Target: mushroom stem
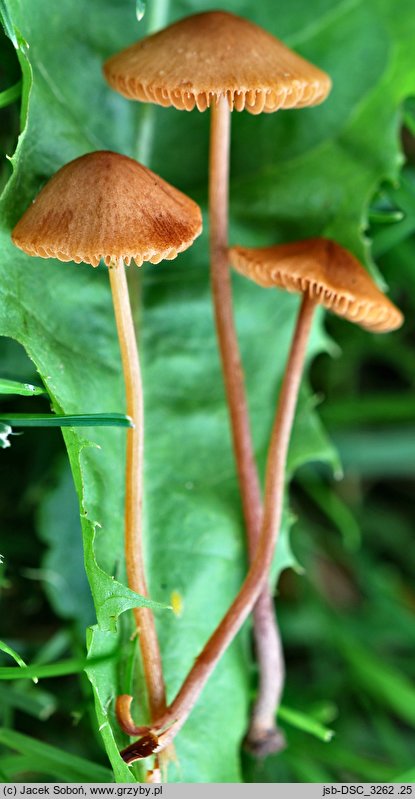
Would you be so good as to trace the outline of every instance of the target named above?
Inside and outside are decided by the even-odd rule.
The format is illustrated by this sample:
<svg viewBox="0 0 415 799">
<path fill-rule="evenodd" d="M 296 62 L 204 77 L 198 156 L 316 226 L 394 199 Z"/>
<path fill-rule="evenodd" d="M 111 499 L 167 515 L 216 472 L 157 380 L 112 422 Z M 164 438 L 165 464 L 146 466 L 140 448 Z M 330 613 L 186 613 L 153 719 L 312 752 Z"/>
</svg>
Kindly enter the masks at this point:
<svg viewBox="0 0 415 799">
<path fill-rule="evenodd" d="M 266 474 L 264 514 L 260 537 L 256 550 L 256 554 L 240 592 L 200 654 L 173 702 L 142 739 L 147 742 L 149 735 L 156 735 L 155 749 L 159 751 L 169 744 L 184 724 L 216 664 L 241 627 L 254 605 L 266 580 L 273 556 L 281 522 L 285 483 L 285 472 L 289 442 L 293 423 L 309 335 L 316 301 L 306 294 L 303 299 L 283 381 L 269 447 Z M 136 744 L 132 744 L 121 754 L 128 763 L 138 758 Z M 268 716 L 257 718 L 261 725 L 269 722 Z"/>
<path fill-rule="evenodd" d="M 125 383 L 127 412 L 135 425 L 127 433 L 125 518 L 125 548 L 128 583 L 131 589 L 142 596 L 148 596 L 144 566 L 142 532 L 143 476 L 143 439 L 144 421 L 142 380 L 133 320 L 123 259 L 121 258 L 111 264 L 109 271 L 111 288 Z M 133 611 L 138 632 L 151 720 L 157 719 L 164 711 L 166 706 L 164 681 L 159 647 L 153 613 L 149 608 L 137 607 Z"/>
<path fill-rule="evenodd" d="M 274 524 L 277 532 L 281 524 L 284 498 L 286 465 L 288 449 L 303 370 L 307 344 L 311 327 L 316 301 L 305 292 L 302 302 L 286 367 L 268 454 L 265 494 L 264 527 L 268 526 L 270 530 Z M 273 738 L 275 734 L 275 717 L 281 694 L 273 686 L 271 672 L 268 680 L 264 679 L 253 709 L 250 726 L 246 738 L 246 742 L 250 750 L 260 756 L 264 756 L 275 750 L 273 746 Z M 272 664 L 265 661 L 263 674 L 267 677 L 266 668 L 272 668 Z M 281 749 L 285 743 L 280 734 Z"/>
<path fill-rule="evenodd" d="M 230 111 L 226 97 L 222 97 L 211 107 L 211 129 L 209 195 L 211 264 L 211 279 L 215 319 L 231 425 L 233 443 L 247 536 L 250 561 L 253 561 L 260 533 L 263 508 L 258 472 L 255 462 L 244 383 L 244 378 L 233 314 L 231 276 L 228 264 L 228 205 L 230 126 Z M 259 668 L 259 684 L 258 695 L 246 741 L 251 751 L 258 751 L 256 740 L 258 733 L 263 751 L 265 734 L 267 739 L 267 753 L 278 751 L 284 746 L 283 738 L 276 725 L 276 711 L 282 691 L 285 673 L 281 640 L 274 612 L 274 603 L 269 587 L 265 584 L 254 610 L 254 639 Z M 257 730 L 259 719 L 268 718 L 266 729 Z"/>
<path fill-rule="evenodd" d="M 228 194 L 229 172 L 230 112 L 226 97 L 222 97 L 211 109 L 211 130 L 209 196 L 211 265 L 211 281 L 217 334 L 222 364 L 223 375 L 229 410 L 236 463 L 248 536 L 249 547 L 251 558 L 255 551 L 260 529 L 262 514 L 262 503 L 260 487 L 253 449 L 244 383 L 244 378 L 233 314 L 231 275 L 228 258 Z"/>
</svg>

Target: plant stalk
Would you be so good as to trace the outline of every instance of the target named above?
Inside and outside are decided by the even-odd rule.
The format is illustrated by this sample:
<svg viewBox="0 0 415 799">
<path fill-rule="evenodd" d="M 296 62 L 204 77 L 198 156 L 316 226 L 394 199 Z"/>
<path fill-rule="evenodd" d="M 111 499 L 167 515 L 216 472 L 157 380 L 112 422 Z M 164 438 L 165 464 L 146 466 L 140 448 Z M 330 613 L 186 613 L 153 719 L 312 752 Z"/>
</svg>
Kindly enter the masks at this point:
<svg viewBox="0 0 415 799">
<path fill-rule="evenodd" d="M 228 260 L 228 214 L 230 127 L 231 115 L 226 97 L 211 108 L 211 132 L 209 186 L 210 239 L 211 253 L 211 278 L 216 327 L 231 424 L 232 437 L 247 537 L 249 557 L 252 564 L 260 534 L 263 510 L 260 484 L 254 455 L 241 359 L 233 314 L 231 275 Z M 285 672 L 281 640 L 275 615 L 273 599 L 268 584 L 265 584 L 253 611 L 255 646 L 259 670 L 259 683 L 257 699 L 254 705 L 246 742 L 249 749 L 259 755 L 279 751 L 284 745 L 283 737 L 276 724 L 276 713 L 283 688 Z"/>
<path fill-rule="evenodd" d="M 143 439 L 144 423 L 143 394 L 140 365 L 123 258 L 109 266 L 109 274 L 125 384 L 127 412 L 134 424 L 134 428 L 128 430 L 127 437 L 125 513 L 125 549 L 128 584 L 131 589 L 142 596 L 148 596 L 144 565 L 142 531 L 143 479 Z M 161 659 L 153 612 L 149 608 L 137 607 L 133 611 L 138 632 L 151 721 L 157 719 L 164 711 L 166 706 L 165 691 Z"/>
<path fill-rule="evenodd" d="M 282 385 L 268 453 L 263 522 L 255 556 L 241 590 L 228 611 L 200 654 L 173 702 L 151 728 L 135 728 L 135 734 L 144 734 L 142 741 L 133 743 L 121 753 L 127 763 L 139 758 L 136 744 L 151 744 L 151 735 L 157 735 L 157 752 L 170 743 L 185 722 L 215 666 L 251 611 L 266 581 L 274 552 L 282 517 L 285 482 L 285 473 L 289 442 L 295 413 L 309 335 L 316 301 L 304 295 Z"/>
</svg>

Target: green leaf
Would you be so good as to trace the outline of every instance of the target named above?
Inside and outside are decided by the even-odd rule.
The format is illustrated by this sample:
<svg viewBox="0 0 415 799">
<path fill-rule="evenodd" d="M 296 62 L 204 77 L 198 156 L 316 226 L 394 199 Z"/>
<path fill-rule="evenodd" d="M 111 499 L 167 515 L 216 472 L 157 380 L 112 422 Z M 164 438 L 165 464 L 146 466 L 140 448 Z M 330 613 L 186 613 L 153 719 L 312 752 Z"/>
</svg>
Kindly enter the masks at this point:
<svg viewBox="0 0 415 799">
<path fill-rule="evenodd" d="M 116 674 L 114 661 L 105 657 L 106 653 L 112 650 L 117 640 L 117 636 L 113 633 L 100 631 L 98 627 L 94 627 L 87 630 L 87 643 L 90 654 L 93 658 L 101 657 L 102 661 L 98 667 L 87 669 L 87 673 L 91 682 L 94 694 L 97 719 L 99 727 L 113 770 L 116 782 L 133 782 L 135 778 L 132 771 L 119 756 L 119 750 L 125 745 L 126 739 L 122 734 L 115 720 L 114 707 L 114 698 L 112 688 L 116 680 Z M 145 771 L 139 763 L 134 770 L 140 774 L 142 780 L 145 780 Z"/>
<path fill-rule="evenodd" d="M 2 378 L 0 380 L 0 394 L 10 394 L 26 396 L 42 395 L 47 393 L 42 387 L 36 386 L 26 383 L 22 383 Z"/>
<path fill-rule="evenodd" d="M 374 254 L 378 257 L 382 256 L 399 243 L 412 235 L 415 229 L 415 222 L 414 218 L 415 210 L 415 170 L 407 168 L 403 173 L 399 185 L 388 190 L 391 201 L 397 204 L 403 212 L 403 217 L 401 221 L 394 225 L 375 232 L 374 239 Z"/>
<path fill-rule="evenodd" d="M 208 1 L 179 4 L 150 0 L 144 22 L 138 26 L 131 0 L 89 0 L 87 17 L 81 0 L 62 0 L 51 9 L 49 0 L 24 7 L 16 0 L 6 0 L 5 25 L 18 50 L 24 73 L 21 134 L 12 163 L 14 171 L 1 200 L 0 333 L 21 343 L 37 367 L 57 413 L 124 411 L 124 390 L 106 270 L 29 258 L 11 246 L 10 230 L 46 179 L 67 160 L 99 147 L 139 156 L 166 178 L 201 201 L 205 212 L 209 115 L 148 107 L 126 101 L 106 87 L 101 74 L 101 61 L 145 33 L 147 13 L 159 22 L 210 7 Z M 323 234 L 334 237 L 371 264 L 364 234 L 372 195 L 386 178 L 396 180 L 401 162 L 398 129 L 400 103 L 415 90 L 413 51 L 415 20 L 412 0 L 401 0 L 398 15 L 393 0 L 371 0 L 367 3 L 320 0 L 317 5 L 301 0 L 283 6 L 276 17 L 273 5 L 246 1 L 243 12 L 329 71 L 335 82 L 331 98 L 320 108 L 266 115 L 233 114 L 231 237 L 234 243 L 257 244 Z M 146 538 L 150 596 L 167 605 L 174 590 L 183 597 L 183 615 L 157 614 L 169 697 L 174 695 L 192 662 L 237 591 L 246 570 L 245 542 L 209 296 L 207 234 L 190 251 L 171 262 L 129 273 L 134 298 L 141 296 L 139 335 L 146 397 Z M 141 600 L 126 588 L 123 555 L 123 488 L 125 431 L 93 427 L 88 434 L 69 428 L 64 432 L 80 506 L 86 566 L 100 626 L 89 638 L 91 650 L 120 641 L 132 659 L 131 622 L 117 617 Z M 241 779 L 239 750 L 251 697 L 251 651 L 245 629 L 223 658 L 176 742 L 180 767 L 172 767 L 171 779 L 180 781 L 235 782 Z M 246 372 L 255 443 L 262 474 L 279 385 L 298 306 L 297 298 L 255 286 L 234 276 L 236 316 Z M 134 777 L 119 758 L 120 737 L 111 702 L 129 676 L 117 676 L 112 664 L 89 667 L 103 739 L 117 779 L 130 782 Z M 308 459 L 329 461 L 336 469 L 336 458 L 305 392 L 299 410 L 290 458 L 291 472 Z M 309 359 L 329 346 L 319 315 L 313 332 Z M 288 523 L 280 540 L 280 550 L 289 555 Z M 143 696 L 143 681 L 137 677 L 136 693 Z M 241 10 L 233 1 L 228 9 Z"/>
<path fill-rule="evenodd" d="M 404 124 L 414 136 L 415 134 L 415 102 L 414 97 L 410 97 L 406 102 L 404 106 L 403 117 Z"/>
<path fill-rule="evenodd" d="M 39 574 L 50 603 L 59 617 L 65 619 L 71 619 L 79 630 L 82 641 L 85 628 L 94 623 L 95 617 L 91 594 L 83 565 L 83 554 L 79 544 L 81 537 L 81 528 L 78 503 L 72 477 L 68 463 L 62 459 L 55 467 L 55 481 L 53 486 L 44 496 L 37 517 L 37 530 L 38 534 L 47 547 Z"/>
</svg>

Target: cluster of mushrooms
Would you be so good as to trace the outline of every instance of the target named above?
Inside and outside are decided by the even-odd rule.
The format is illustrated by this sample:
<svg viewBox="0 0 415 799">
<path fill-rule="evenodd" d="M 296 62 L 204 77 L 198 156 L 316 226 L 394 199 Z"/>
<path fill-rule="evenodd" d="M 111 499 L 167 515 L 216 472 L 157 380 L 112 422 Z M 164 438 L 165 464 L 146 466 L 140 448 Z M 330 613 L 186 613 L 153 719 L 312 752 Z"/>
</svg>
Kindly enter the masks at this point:
<svg viewBox="0 0 415 799">
<path fill-rule="evenodd" d="M 250 558 L 250 568 L 238 595 L 197 658 L 173 702 L 167 706 L 160 653 L 153 614 L 147 607 L 134 610 L 147 693 L 150 719 L 147 726 L 137 726 L 131 715 L 132 696 L 119 696 L 115 704 L 119 724 L 127 734 L 137 739 L 121 753 L 127 763 L 155 754 L 155 765 L 148 773 L 148 782 L 165 777 L 173 740 L 190 713 L 214 667 L 252 610 L 260 681 L 245 743 L 260 756 L 283 748 L 283 737 L 275 722 L 284 679 L 284 667 L 278 628 L 267 578 L 281 522 L 287 453 L 314 309 L 318 304 L 375 333 L 397 329 L 404 321 L 400 312 L 379 290 L 355 257 L 335 242 L 320 238 L 256 249 L 238 246 L 228 248 L 228 195 L 231 110 L 258 113 L 320 104 L 332 87 L 329 77 L 256 25 L 230 13 L 216 11 L 190 16 L 143 40 L 109 59 L 103 68 L 108 84 L 127 98 L 181 109 L 211 112 L 209 207 L 212 297 Z M 98 265 L 102 259 L 108 267 L 125 381 L 127 412 L 135 425 L 127 434 L 125 517 L 125 553 L 129 587 L 139 594 L 147 595 L 142 536 L 143 394 L 138 353 L 124 265 L 173 259 L 191 245 L 202 229 L 201 213 L 197 204 L 130 157 L 107 151 L 89 153 L 67 164 L 48 181 L 12 232 L 13 243 L 30 255 Z M 254 456 L 241 363 L 233 315 L 230 265 L 257 284 L 302 293 L 302 301 L 277 405 L 275 420 L 270 440 L 263 498 Z"/>
</svg>

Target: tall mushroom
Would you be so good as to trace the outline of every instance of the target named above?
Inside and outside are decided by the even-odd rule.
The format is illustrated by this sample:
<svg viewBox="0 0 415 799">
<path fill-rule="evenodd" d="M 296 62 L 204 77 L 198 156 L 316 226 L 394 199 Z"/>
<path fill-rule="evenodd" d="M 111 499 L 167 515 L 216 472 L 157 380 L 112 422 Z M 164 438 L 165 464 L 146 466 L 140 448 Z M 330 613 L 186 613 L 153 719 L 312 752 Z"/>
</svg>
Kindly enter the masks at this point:
<svg viewBox="0 0 415 799">
<path fill-rule="evenodd" d="M 243 374 L 232 309 L 232 290 L 227 258 L 228 234 L 228 203 L 230 124 L 230 112 L 246 110 L 253 114 L 321 104 L 329 92 L 332 83 L 327 75 L 294 53 L 277 39 L 253 23 L 227 12 L 213 11 L 188 17 L 137 43 L 109 59 L 104 66 L 105 76 L 112 87 L 128 98 L 189 111 L 211 109 L 210 173 L 209 186 L 211 277 L 215 318 L 232 431 L 233 443 L 251 560 L 255 554 L 262 518 L 262 499 L 252 444 Z M 275 711 L 283 685 L 283 662 L 279 635 L 274 616 L 272 598 L 266 585 L 254 613 L 255 640 L 260 674 L 258 704 L 268 711 L 261 713 L 262 727 L 253 719 L 247 738 L 249 747 L 260 754 L 279 750 L 283 744 L 281 735 L 275 725 Z"/>
<path fill-rule="evenodd" d="M 96 267 L 102 259 L 108 267 L 125 383 L 127 412 L 135 424 L 127 435 L 125 516 L 125 546 L 128 581 L 130 588 L 145 597 L 147 592 L 142 543 L 143 395 L 139 359 L 124 266 L 134 260 L 138 267 L 145 261 L 157 263 L 164 259 L 173 259 L 192 244 L 201 231 L 201 213 L 196 203 L 132 159 L 113 152 L 104 151 L 87 154 L 70 162 L 56 173 L 43 188 L 12 231 L 13 243 L 30 255 L 67 261 L 83 262 Z M 139 637 L 151 719 L 158 717 L 165 709 L 165 693 L 161 661 L 153 614 L 148 608 L 134 608 L 134 614 Z"/>
<path fill-rule="evenodd" d="M 267 459 L 264 516 L 256 554 L 246 579 L 236 599 L 200 654 L 177 695 L 166 711 L 150 729 L 135 727 L 129 713 L 129 697 L 123 697 L 123 716 L 127 721 L 126 727 L 131 734 L 143 735 L 141 740 L 128 746 L 123 754 L 125 761 L 131 762 L 142 757 L 142 752 L 159 751 L 170 742 L 186 720 L 204 685 L 225 649 L 240 628 L 254 604 L 264 583 L 272 559 L 281 519 L 286 459 L 302 373 L 308 337 L 315 307 L 319 304 L 373 332 L 387 332 L 398 328 L 403 322 L 402 314 L 380 291 L 354 256 L 336 243 L 325 239 L 312 239 L 307 241 L 261 249 L 234 248 L 230 250 L 231 263 L 242 273 L 264 287 L 275 286 L 302 293 L 303 298 L 279 398 Z"/>
<path fill-rule="evenodd" d="M 230 250 L 230 260 L 235 269 L 261 286 L 283 288 L 291 292 L 301 292 L 303 297 L 282 384 L 268 453 L 264 518 L 264 528 L 271 536 L 273 529 L 277 536 L 281 522 L 284 495 L 287 454 L 303 370 L 307 344 L 315 308 L 318 304 L 372 332 L 383 333 L 399 328 L 403 322 L 403 315 L 380 291 L 368 274 L 352 254 L 335 242 L 321 237 L 294 243 L 254 249 L 235 247 Z"/>
</svg>

